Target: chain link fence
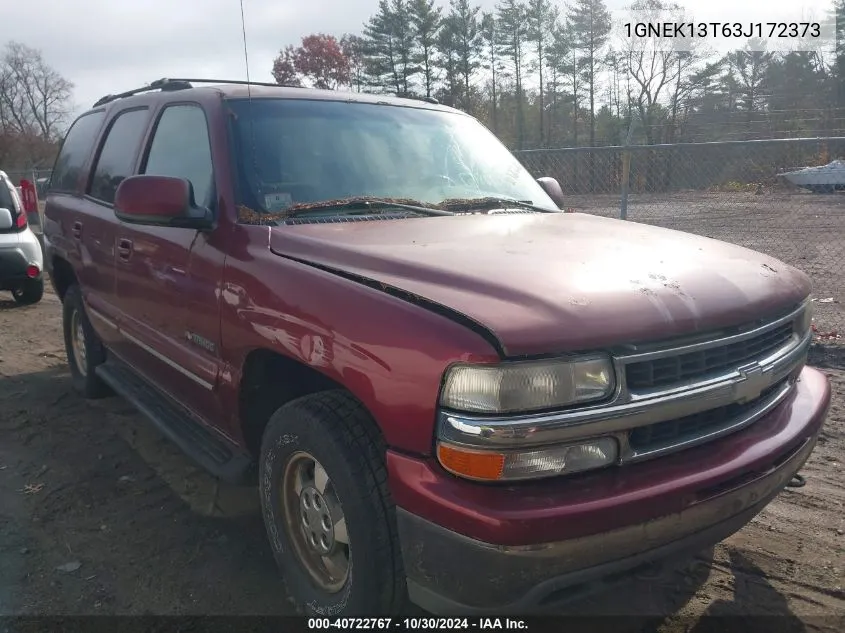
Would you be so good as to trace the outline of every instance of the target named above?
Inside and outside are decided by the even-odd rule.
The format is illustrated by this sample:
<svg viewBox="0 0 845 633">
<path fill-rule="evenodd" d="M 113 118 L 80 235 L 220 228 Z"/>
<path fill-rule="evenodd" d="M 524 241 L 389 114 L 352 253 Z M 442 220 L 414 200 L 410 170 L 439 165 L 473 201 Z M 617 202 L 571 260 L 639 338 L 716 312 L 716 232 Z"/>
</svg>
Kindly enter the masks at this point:
<svg viewBox="0 0 845 633">
<path fill-rule="evenodd" d="M 815 363 L 845 366 L 845 346 L 840 335 L 845 329 L 845 163 L 834 162 L 845 157 L 845 137 L 830 138 L 742 141 L 664 145 L 529 150 L 514 152 L 534 176 L 555 176 L 569 199 L 567 206 L 577 211 L 656 225 L 723 240 L 769 254 L 808 273 L 814 284 L 816 343 L 813 354 Z M 827 169 L 809 170 L 804 168 L 823 166 Z"/>
<path fill-rule="evenodd" d="M 52 173 L 52 169 L 23 169 L 19 168 L 11 169 L 6 169 L 0 164 L 0 170 L 4 171 L 13 183 L 17 186 L 23 178 L 36 183 L 38 189 L 39 197 L 43 199 L 46 192 L 46 185 Z"/>
</svg>

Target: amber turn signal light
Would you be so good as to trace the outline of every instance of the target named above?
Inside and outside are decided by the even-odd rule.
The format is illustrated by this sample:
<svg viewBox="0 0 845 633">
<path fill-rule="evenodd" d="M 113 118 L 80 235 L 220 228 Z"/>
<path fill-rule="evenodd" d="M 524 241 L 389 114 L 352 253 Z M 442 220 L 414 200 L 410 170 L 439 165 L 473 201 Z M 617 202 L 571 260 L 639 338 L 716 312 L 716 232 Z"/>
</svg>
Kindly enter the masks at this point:
<svg viewBox="0 0 845 633">
<path fill-rule="evenodd" d="M 477 480 L 495 481 L 501 479 L 505 462 L 505 455 L 500 453 L 473 450 L 449 445 L 438 444 L 437 450 L 439 460 L 445 469 L 457 475 Z"/>
</svg>

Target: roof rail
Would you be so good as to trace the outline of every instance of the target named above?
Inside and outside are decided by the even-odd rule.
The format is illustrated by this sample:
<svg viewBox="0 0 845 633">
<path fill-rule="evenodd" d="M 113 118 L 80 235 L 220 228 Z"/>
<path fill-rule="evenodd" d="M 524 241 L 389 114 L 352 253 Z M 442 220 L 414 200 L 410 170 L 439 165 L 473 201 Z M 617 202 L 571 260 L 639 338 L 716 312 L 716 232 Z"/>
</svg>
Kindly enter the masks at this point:
<svg viewBox="0 0 845 633">
<path fill-rule="evenodd" d="M 113 95 L 107 95 L 98 100 L 93 107 L 98 107 L 119 99 L 154 90 L 169 91 L 189 89 L 195 84 L 203 83 L 206 84 L 221 84 L 252 85 L 274 87 L 285 87 L 275 83 L 238 80 L 183 78 L 163 78 L 154 81 L 145 86 Z"/>
</svg>

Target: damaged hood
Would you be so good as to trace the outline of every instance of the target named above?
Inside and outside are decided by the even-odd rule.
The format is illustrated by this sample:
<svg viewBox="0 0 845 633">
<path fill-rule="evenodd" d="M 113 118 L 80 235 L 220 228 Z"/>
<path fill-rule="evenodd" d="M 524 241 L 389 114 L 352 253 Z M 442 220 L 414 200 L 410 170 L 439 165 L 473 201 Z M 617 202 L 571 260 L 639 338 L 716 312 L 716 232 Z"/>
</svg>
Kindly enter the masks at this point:
<svg viewBox="0 0 845 633">
<path fill-rule="evenodd" d="M 292 225 L 271 228 L 270 247 L 274 253 L 400 289 L 455 311 L 493 332 L 507 356 L 514 356 L 595 349 L 626 343 L 667 338 L 750 322 L 791 307 L 806 298 L 812 288 L 807 275 L 769 256 L 708 238 L 647 225 L 582 214 L 540 214 L 484 215 Z"/>
</svg>

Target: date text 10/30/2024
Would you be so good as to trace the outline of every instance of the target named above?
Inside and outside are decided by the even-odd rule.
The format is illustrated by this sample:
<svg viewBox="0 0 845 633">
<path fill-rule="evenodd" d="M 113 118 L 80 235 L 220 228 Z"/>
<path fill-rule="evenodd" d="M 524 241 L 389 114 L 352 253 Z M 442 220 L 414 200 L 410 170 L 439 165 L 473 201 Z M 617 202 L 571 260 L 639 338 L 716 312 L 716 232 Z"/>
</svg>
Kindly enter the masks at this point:
<svg viewBox="0 0 845 633">
<path fill-rule="evenodd" d="M 316 631 L 323 630 L 400 630 L 404 631 L 423 630 L 527 630 L 528 626 L 527 622 L 521 619 L 488 617 L 466 618 L 448 618 L 426 617 L 394 618 L 376 617 L 378 618 L 309 618 L 307 624 L 308 630 Z"/>
</svg>

